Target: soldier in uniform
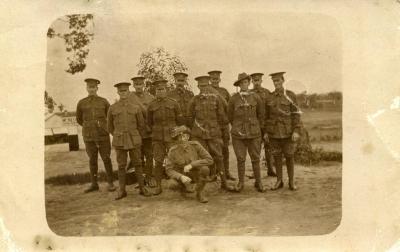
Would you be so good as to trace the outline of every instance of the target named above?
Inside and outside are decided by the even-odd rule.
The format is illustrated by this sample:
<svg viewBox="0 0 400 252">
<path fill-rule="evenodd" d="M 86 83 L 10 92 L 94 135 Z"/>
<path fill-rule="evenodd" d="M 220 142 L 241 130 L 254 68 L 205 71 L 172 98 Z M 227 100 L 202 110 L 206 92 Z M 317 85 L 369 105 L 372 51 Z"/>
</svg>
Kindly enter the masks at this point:
<svg viewBox="0 0 400 252">
<path fill-rule="evenodd" d="M 262 184 L 260 170 L 261 135 L 264 119 L 264 109 L 261 101 L 257 94 L 249 92 L 248 87 L 250 83 L 250 76 L 245 73 L 238 74 L 238 80 L 234 82 L 234 86 L 240 86 L 240 91 L 234 94 L 229 101 L 228 108 L 228 117 L 231 124 L 231 132 L 233 149 L 236 155 L 239 181 L 236 187 L 236 191 L 240 192 L 244 186 L 245 163 L 247 152 L 248 152 L 250 156 L 254 175 L 256 180 L 254 185 L 260 193 L 266 191 Z"/>
<path fill-rule="evenodd" d="M 76 119 L 78 124 L 82 126 L 82 132 L 87 154 L 89 158 L 89 162 L 91 181 L 91 186 L 84 191 L 86 193 L 99 190 L 99 187 L 97 182 L 98 164 L 98 153 L 100 153 L 101 158 L 103 161 L 107 176 L 108 187 L 108 191 L 115 191 L 115 188 L 113 184 L 113 174 L 112 165 L 110 157 L 111 151 L 111 147 L 109 134 L 107 130 L 107 115 L 110 105 L 106 99 L 98 96 L 97 93 L 100 80 L 90 78 L 85 79 L 88 96 L 78 102 L 76 112 Z"/>
<path fill-rule="evenodd" d="M 172 145 L 171 131 L 175 126 L 184 124 L 181 111 L 179 104 L 174 100 L 166 96 L 167 93 L 166 80 L 159 80 L 154 82 L 156 86 L 156 99 L 149 104 L 147 118 L 149 127 L 151 128 L 152 134 L 153 153 L 155 162 L 155 169 L 154 173 L 157 185 L 154 194 L 157 195 L 162 192 L 161 182 L 164 171 L 163 165 L 167 152 Z"/>
<path fill-rule="evenodd" d="M 223 145 L 222 149 L 223 157 L 224 169 L 226 176 L 227 179 L 232 180 L 237 180 L 230 174 L 229 167 L 229 143 L 230 139 L 229 128 L 229 124 L 227 124 L 225 128 L 222 129 L 222 133 Z M 227 105 L 228 103 L 231 97 L 228 91 L 224 88 L 219 86 L 219 84 L 221 80 L 220 76 L 222 72 L 218 70 L 214 70 L 209 72 L 208 73 L 210 77 L 211 87 L 215 90 L 223 97 L 226 102 Z M 226 107 L 225 111 L 227 114 L 227 106 Z"/>
<path fill-rule="evenodd" d="M 187 112 L 188 103 L 194 95 L 193 92 L 189 91 L 184 87 L 188 85 L 187 80 L 188 75 L 186 73 L 178 72 L 173 74 L 175 81 L 175 89 L 174 89 L 169 92 L 168 92 L 167 96 L 177 101 L 181 109 L 183 116 L 185 125 L 188 125 L 189 120 Z"/>
<path fill-rule="evenodd" d="M 228 189 L 226 181 L 223 159 L 222 148 L 223 144 L 222 137 L 222 133 L 221 129 L 226 128 L 229 122 L 228 121 L 223 101 L 219 96 L 208 91 L 210 76 L 200 76 L 195 78 L 198 83 L 198 87 L 200 90 L 200 94 L 193 97 L 188 106 L 189 123 L 192 130 L 192 140 L 197 141 L 210 153 L 214 160 L 215 164 L 212 168 L 216 167 L 216 171 L 210 173 L 214 177 L 216 173 L 220 176 L 221 182 L 221 188 Z"/>
<path fill-rule="evenodd" d="M 272 154 L 274 158 L 277 175 L 277 180 L 272 190 L 276 190 L 283 187 L 282 172 L 282 154 L 285 156 L 287 169 L 289 180 L 289 190 L 296 190 L 297 188 L 294 183 L 294 161 L 295 143 L 299 140 L 301 127 L 300 114 L 301 113 L 297 105 L 295 94 L 291 91 L 285 90 L 283 86 L 284 80 L 284 71 L 270 74 L 275 87 L 275 91 L 272 94 L 266 105 L 266 115 L 265 126 L 267 134 L 264 135 L 264 141 L 270 143 Z"/>
<path fill-rule="evenodd" d="M 144 168 L 145 178 L 145 184 L 153 186 L 152 182 L 151 177 L 153 173 L 153 157 L 152 144 L 151 131 L 150 127 L 146 124 L 146 130 L 142 138 L 142 150 L 141 148 L 142 156 L 142 163 Z M 133 81 L 133 86 L 135 90 L 132 94 L 135 94 L 140 103 L 144 106 L 145 111 L 144 112 L 144 118 L 147 123 L 147 109 L 150 103 L 155 99 L 154 96 L 144 91 L 144 77 L 139 76 L 130 79 Z"/>
<path fill-rule="evenodd" d="M 166 172 L 169 177 L 178 181 L 184 185 L 187 192 L 192 192 L 190 184 L 193 179 L 196 184 L 196 196 L 198 201 L 202 203 L 207 203 L 208 201 L 204 194 L 204 190 L 209 172 L 208 166 L 213 165 L 213 159 L 203 146 L 196 141 L 188 141 L 190 137 L 190 131 L 185 125 L 174 127 L 171 136 L 177 141 L 170 149 L 166 161 Z"/>
<path fill-rule="evenodd" d="M 135 174 L 139 185 L 140 193 L 145 196 L 151 196 L 151 194 L 144 185 L 142 173 L 141 151 L 142 139 L 141 135 L 143 135 L 145 130 L 145 123 L 142 111 L 140 107 L 128 101 L 130 84 L 129 82 L 122 82 L 114 85 L 117 89 L 120 100 L 113 104 L 108 111 L 108 130 L 113 136 L 112 144 L 115 148 L 118 167 L 118 171 L 119 189 L 118 194 L 115 200 L 119 200 L 127 196 L 126 187 L 126 171 L 128 154 L 134 165 L 136 173 Z"/>
<path fill-rule="evenodd" d="M 250 91 L 256 93 L 260 98 L 263 104 L 263 108 L 264 107 L 266 106 L 264 105 L 269 98 L 270 94 L 269 90 L 261 86 L 263 73 L 254 73 L 250 75 L 253 85 L 253 89 Z M 276 173 L 274 172 L 271 152 L 270 151 L 269 145 L 264 142 L 264 146 L 265 156 L 267 168 L 267 175 L 276 177 Z M 265 132 L 262 132 L 263 136 Z"/>
</svg>

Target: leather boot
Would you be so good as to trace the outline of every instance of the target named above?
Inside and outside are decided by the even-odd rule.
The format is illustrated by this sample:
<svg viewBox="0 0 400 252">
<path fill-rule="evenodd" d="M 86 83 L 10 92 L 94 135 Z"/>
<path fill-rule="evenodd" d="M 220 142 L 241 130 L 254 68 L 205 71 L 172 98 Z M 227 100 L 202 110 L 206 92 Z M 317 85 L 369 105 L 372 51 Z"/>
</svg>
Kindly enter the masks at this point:
<svg viewBox="0 0 400 252">
<path fill-rule="evenodd" d="M 138 182 L 140 193 L 142 195 L 146 197 L 148 197 L 152 195 L 152 194 L 149 190 L 144 184 L 144 179 L 143 175 L 139 172 L 140 173 L 136 173 L 136 178 Z"/>
<path fill-rule="evenodd" d="M 97 172 L 98 168 L 93 165 L 90 165 L 90 171 L 91 183 L 90 187 L 84 190 L 84 193 L 90 193 L 88 192 L 98 191 L 99 189 L 99 187 L 97 181 Z"/>
<path fill-rule="evenodd" d="M 153 192 L 153 195 L 158 195 L 162 193 L 162 183 L 161 185 L 162 177 L 162 169 L 163 171 L 162 163 L 156 163 L 155 170 L 155 174 L 156 186 Z"/>
<path fill-rule="evenodd" d="M 277 190 L 283 187 L 282 170 L 282 156 L 280 155 L 278 156 L 274 156 L 275 165 L 276 169 L 277 176 L 277 180 L 275 184 L 272 188 L 272 190 Z"/>
<path fill-rule="evenodd" d="M 239 161 L 237 162 L 238 174 L 239 181 L 238 184 L 236 186 L 235 190 L 236 192 L 240 192 L 242 191 L 244 187 L 244 183 L 245 167 L 245 161 Z"/>
<path fill-rule="evenodd" d="M 119 200 L 127 196 L 127 193 L 125 188 L 126 186 L 126 172 L 125 167 L 121 169 L 118 169 L 118 176 L 119 188 L 117 198 L 116 196 L 115 200 Z"/>
<path fill-rule="evenodd" d="M 291 155 L 291 157 L 286 157 L 286 162 L 287 170 L 289 181 L 289 189 L 294 191 L 298 189 L 295 184 L 294 181 L 294 159 Z"/>
<path fill-rule="evenodd" d="M 259 192 L 265 192 L 266 190 L 263 186 L 261 179 L 260 162 L 258 161 L 254 161 L 256 162 L 252 162 L 252 166 L 255 179 L 255 186 Z"/>
<path fill-rule="evenodd" d="M 200 178 L 196 185 L 196 196 L 197 200 L 201 203 L 207 203 L 208 201 L 207 197 L 204 194 L 204 188 L 206 183 L 204 179 Z"/>
<path fill-rule="evenodd" d="M 225 174 L 225 176 L 227 180 L 236 181 L 236 178 L 231 175 L 229 169 L 229 152 L 228 150 L 228 154 L 224 153 L 223 162 Z"/>
<path fill-rule="evenodd" d="M 210 171 L 210 181 L 213 182 L 217 180 L 217 169 L 215 164 L 214 164 L 210 166 L 209 165 Z"/>
<path fill-rule="evenodd" d="M 115 188 L 113 181 L 114 180 L 112 167 L 111 160 L 109 161 L 104 162 L 106 173 L 106 177 L 108 185 L 107 189 L 110 193 L 111 192 L 116 190 L 116 186 Z"/>
<path fill-rule="evenodd" d="M 223 161 L 221 160 L 216 162 L 217 170 L 221 180 L 221 189 L 223 189 L 229 191 L 234 191 L 234 188 L 232 186 L 228 185 L 226 175 L 224 172 L 225 170 L 223 166 Z"/>
<path fill-rule="evenodd" d="M 271 154 L 268 149 L 265 149 L 265 155 L 267 170 L 267 175 L 270 176 L 275 177 L 277 176 L 273 168 L 273 159 Z"/>
</svg>

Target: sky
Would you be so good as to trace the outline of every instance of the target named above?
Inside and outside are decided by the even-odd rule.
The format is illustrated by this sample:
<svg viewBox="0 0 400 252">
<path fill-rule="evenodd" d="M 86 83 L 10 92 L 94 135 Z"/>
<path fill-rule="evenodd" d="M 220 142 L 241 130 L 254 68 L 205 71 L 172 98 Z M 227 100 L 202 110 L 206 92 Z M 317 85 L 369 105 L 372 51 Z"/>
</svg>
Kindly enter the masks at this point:
<svg viewBox="0 0 400 252">
<path fill-rule="evenodd" d="M 94 24 L 93 28 L 94 38 L 89 45 L 90 51 L 86 61 L 88 67 L 81 73 L 72 75 L 64 71 L 68 66 L 64 42 L 58 38 L 48 39 L 46 79 L 46 91 L 59 103 L 63 103 L 68 111 L 74 111 L 78 101 L 87 96 L 84 79 L 89 77 L 101 80 L 98 94 L 113 103 L 118 96 L 113 84 L 123 81 L 128 81 L 137 74 L 140 54 L 158 47 L 164 47 L 167 51 L 180 57 L 188 68 L 189 80 L 194 92 L 198 92 L 194 78 L 211 70 L 222 70 L 220 86 L 225 87 L 231 93 L 236 90 L 233 84 L 240 72 L 248 73 L 261 72 L 265 74 L 263 82 L 264 87 L 273 90 L 273 84 L 267 74 L 285 70 L 286 88 L 296 92 L 319 93 L 342 90 L 342 75 L 341 31 L 335 20 L 323 15 L 257 12 L 229 13 L 223 15 L 199 13 L 178 12 L 173 15 L 160 13 L 149 13 L 136 15 L 129 18 L 117 16 L 94 16 Z M 58 32 L 68 31 L 66 23 L 56 19 L 50 26 Z"/>
</svg>

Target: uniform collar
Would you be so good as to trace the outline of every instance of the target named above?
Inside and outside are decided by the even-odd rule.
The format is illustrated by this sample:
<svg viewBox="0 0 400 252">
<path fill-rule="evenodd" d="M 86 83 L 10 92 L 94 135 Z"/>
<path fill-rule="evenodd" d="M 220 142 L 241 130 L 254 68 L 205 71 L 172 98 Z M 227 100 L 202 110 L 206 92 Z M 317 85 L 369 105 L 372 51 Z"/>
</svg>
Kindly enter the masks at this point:
<svg viewBox="0 0 400 252">
<path fill-rule="evenodd" d="M 284 95 L 284 89 L 283 88 L 281 89 L 275 89 L 274 93 L 276 96 L 280 96 Z"/>
<path fill-rule="evenodd" d="M 142 97 L 143 97 L 145 93 L 144 92 L 140 93 L 134 92 L 137 96 Z"/>
</svg>

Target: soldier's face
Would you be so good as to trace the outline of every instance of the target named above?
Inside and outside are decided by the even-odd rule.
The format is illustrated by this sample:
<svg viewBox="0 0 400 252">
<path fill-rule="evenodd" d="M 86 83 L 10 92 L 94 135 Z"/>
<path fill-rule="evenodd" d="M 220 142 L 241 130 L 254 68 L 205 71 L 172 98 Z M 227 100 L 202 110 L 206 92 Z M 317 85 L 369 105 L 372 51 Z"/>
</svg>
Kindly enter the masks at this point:
<svg viewBox="0 0 400 252">
<path fill-rule="evenodd" d="M 96 85 L 92 85 L 91 84 L 87 85 L 87 88 L 86 88 L 89 95 L 96 95 L 98 90 L 98 86 Z"/>
<path fill-rule="evenodd" d="M 248 90 L 248 88 L 250 83 L 248 79 L 245 79 L 241 81 L 240 84 L 240 89 L 244 91 Z"/>
<path fill-rule="evenodd" d="M 200 84 L 199 83 L 198 87 L 200 91 L 200 93 L 203 93 L 207 91 L 208 83 L 204 84 L 204 83 Z"/>
<path fill-rule="evenodd" d="M 252 81 L 254 88 L 256 88 L 260 87 L 262 83 L 262 79 L 258 78 L 253 78 Z"/>
<path fill-rule="evenodd" d="M 179 137 L 179 141 L 185 142 L 189 140 L 190 136 L 190 135 L 186 133 L 182 133 Z"/>
<path fill-rule="evenodd" d="M 175 81 L 176 86 L 179 87 L 184 87 L 184 86 L 186 83 L 186 79 L 181 78 L 177 78 Z"/>
<path fill-rule="evenodd" d="M 125 87 L 127 88 L 123 87 L 125 88 L 119 88 L 118 90 L 118 94 L 120 97 L 120 99 L 124 99 L 128 98 L 129 94 L 129 88 Z"/>
<path fill-rule="evenodd" d="M 284 81 L 282 77 L 274 77 L 276 78 L 272 78 L 272 79 L 275 89 L 282 89 L 283 87 L 283 85 Z"/>
<path fill-rule="evenodd" d="M 166 89 L 164 88 L 159 88 L 157 89 L 156 90 L 156 97 L 162 98 L 166 97 Z"/>
<path fill-rule="evenodd" d="M 136 92 L 141 93 L 144 91 L 144 83 L 134 83 L 134 87 Z"/>
<path fill-rule="evenodd" d="M 220 78 L 218 77 L 211 77 L 210 79 L 211 85 L 215 86 L 219 86 L 218 85 L 220 81 Z"/>
</svg>

